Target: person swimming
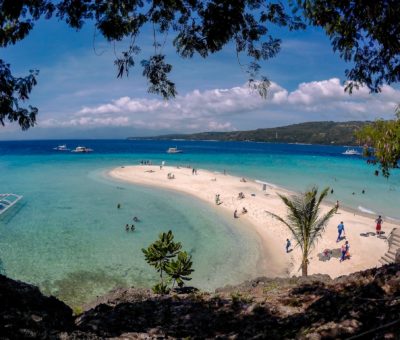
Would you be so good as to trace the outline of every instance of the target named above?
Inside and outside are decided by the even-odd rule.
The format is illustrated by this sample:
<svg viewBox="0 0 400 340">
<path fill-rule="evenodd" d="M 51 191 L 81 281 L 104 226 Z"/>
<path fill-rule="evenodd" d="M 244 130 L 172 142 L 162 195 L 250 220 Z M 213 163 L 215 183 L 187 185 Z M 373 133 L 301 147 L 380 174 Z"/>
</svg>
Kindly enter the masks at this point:
<svg viewBox="0 0 400 340">
<path fill-rule="evenodd" d="M 134 222 L 139 222 L 140 221 L 138 217 L 134 216 L 133 219 Z"/>
<path fill-rule="evenodd" d="M 131 231 L 135 231 L 135 226 L 133 223 L 131 226 Z"/>
</svg>

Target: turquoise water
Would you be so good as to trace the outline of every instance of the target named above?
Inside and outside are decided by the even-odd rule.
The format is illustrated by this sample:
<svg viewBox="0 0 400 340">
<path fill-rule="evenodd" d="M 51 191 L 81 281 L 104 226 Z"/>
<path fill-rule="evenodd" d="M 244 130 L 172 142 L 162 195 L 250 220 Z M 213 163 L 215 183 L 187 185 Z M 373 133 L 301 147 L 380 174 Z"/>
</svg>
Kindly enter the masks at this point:
<svg viewBox="0 0 400 340">
<path fill-rule="evenodd" d="M 45 141 L 0 144 L 0 192 L 12 192 L 24 195 L 24 199 L 0 218 L 0 265 L 7 276 L 36 284 L 46 293 L 55 295 L 72 305 L 80 305 L 115 287 L 128 286 L 148 287 L 155 282 L 156 276 L 152 269 L 145 263 L 141 249 L 151 243 L 161 231 L 173 230 L 176 237 L 193 256 L 195 270 L 192 285 L 209 290 L 229 283 L 234 284 L 255 276 L 270 274 L 258 265 L 260 260 L 260 245 L 258 237 L 242 224 L 238 224 L 229 216 L 222 215 L 206 204 L 178 193 L 131 185 L 113 180 L 105 176 L 108 170 L 125 164 L 138 164 L 141 159 L 149 159 L 156 163 L 163 160 L 170 164 L 187 164 L 216 171 L 226 170 L 230 173 L 266 181 L 300 191 L 313 184 L 334 187 L 334 194 L 329 197 L 353 208 L 359 207 L 399 219 L 399 173 L 395 172 L 389 181 L 373 175 L 373 170 L 361 158 L 341 157 L 339 149 L 281 145 L 276 147 L 254 143 L 237 143 L 185 142 L 177 145 L 186 152 L 179 155 L 165 155 L 168 142 L 105 141 L 75 142 L 94 148 L 94 154 L 80 155 L 57 153 L 49 150 L 60 143 Z M 126 232 L 124 227 L 136 215 L 142 219 L 135 232 Z M 119 202 L 122 209 L 116 209 Z"/>
</svg>

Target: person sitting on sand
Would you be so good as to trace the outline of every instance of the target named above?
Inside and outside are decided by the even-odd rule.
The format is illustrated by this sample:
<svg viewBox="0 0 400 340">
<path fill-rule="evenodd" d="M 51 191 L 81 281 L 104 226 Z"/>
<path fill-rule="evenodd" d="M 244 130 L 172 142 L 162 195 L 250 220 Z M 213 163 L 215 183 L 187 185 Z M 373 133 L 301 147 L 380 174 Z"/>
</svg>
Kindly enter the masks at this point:
<svg viewBox="0 0 400 340">
<path fill-rule="evenodd" d="M 242 209 L 242 214 L 244 214 L 248 212 L 246 208 L 244 206 Z"/>
<path fill-rule="evenodd" d="M 376 220 L 376 231 L 377 235 L 380 235 L 381 233 L 381 228 L 383 221 L 382 217 L 381 216 L 380 214 Z"/>
<path fill-rule="evenodd" d="M 247 182 L 245 178 L 243 176 L 240 181 L 241 182 Z"/>
<path fill-rule="evenodd" d="M 234 213 L 234 218 L 238 218 L 237 210 L 235 210 Z"/>
<path fill-rule="evenodd" d="M 244 199 L 245 197 L 246 196 L 242 193 L 244 192 L 240 192 L 238 195 L 238 199 Z"/>
</svg>

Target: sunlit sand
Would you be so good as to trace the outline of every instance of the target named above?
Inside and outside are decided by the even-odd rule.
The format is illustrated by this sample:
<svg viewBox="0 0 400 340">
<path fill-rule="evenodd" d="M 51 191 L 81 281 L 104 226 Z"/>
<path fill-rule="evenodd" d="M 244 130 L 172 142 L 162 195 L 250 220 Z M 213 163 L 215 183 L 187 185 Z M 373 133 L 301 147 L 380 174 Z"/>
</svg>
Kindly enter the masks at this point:
<svg viewBox="0 0 400 340">
<path fill-rule="evenodd" d="M 154 165 L 141 165 L 120 167 L 109 172 L 110 176 L 117 179 L 138 184 L 183 192 L 209 203 L 211 209 L 218 209 L 222 213 L 231 215 L 233 226 L 244 223 L 255 230 L 259 235 L 265 248 L 265 257 L 273 257 L 267 263 L 280 267 L 278 272 L 275 267 L 271 272 L 283 275 L 301 275 L 300 264 L 301 258 L 299 246 L 287 254 L 285 247 L 287 238 L 292 239 L 292 245 L 296 244 L 285 226 L 265 212 L 268 211 L 274 213 L 282 217 L 286 217 L 286 208 L 277 194 L 290 195 L 294 193 L 272 185 L 267 185 L 265 192 L 262 184 L 250 179 L 245 179 L 227 174 L 213 172 L 197 168 L 197 174 L 194 174 L 192 168 L 166 166 L 162 167 Z M 332 278 L 373 267 L 380 266 L 379 260 L 389 248 L 386 239 L 370 235 L 366 237 L 365 233 L 375 231 L 375 222 L 373 217 L 350 210 L 339 209 L 338 213 L 333 216 L 329 223 L 323 236 L 316 245 L 310 257 L 309 274 L 319 273 L 328 275 Z M 349 241 L 351 258 L 341 263 L 336 255 L 345 240 Z M 344 221 L 346 238 L 337 243 L 337 226 L 340 221 Z M 383 230 L 387 236 L 395 225 L 384 221 Z M 328 211 L 333 205 L 325 201 L 322 206 L 322 212 Z M 323 256 L 325 250 L 331 250 L 333 255 Z M 220 204 L 216 204 L 216 194 L 220 194 Z M 269 270 L 265 267 L 265 275 L 269 276 Z M 239 193 L 243 193 L 245 198 L 239 198 Z M 236 209 L 238 218 L 233 218 Z M 248 213 L 242 213 L 244 206 Z"/>
</svg>

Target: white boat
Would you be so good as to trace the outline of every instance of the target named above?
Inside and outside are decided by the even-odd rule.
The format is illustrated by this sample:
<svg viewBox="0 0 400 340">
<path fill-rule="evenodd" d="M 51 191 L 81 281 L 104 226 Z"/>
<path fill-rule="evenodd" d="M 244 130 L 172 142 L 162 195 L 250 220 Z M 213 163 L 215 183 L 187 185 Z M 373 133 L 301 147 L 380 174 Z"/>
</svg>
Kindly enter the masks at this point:
<svg viewBox="0 0 400 340">
<path fill-rule="evenodd" d="M 178 149 L 177 147 L 170 147 L 166 152 L 171 154 L 178 153 L 182 153 L 183 151 Z"/>
<path fill-rule="evenodd" d="M 73 150 L 70 152 L 79 153 L 86 153 L 94 151 L 92 150 L 94 149 L 87 148 L 83 146 L 78 146 Z"/>
<path fill-rule="evenodd" d="M 346 151 L 341 154 L 346 155 L 360 155 L 362 154 L 358 151 L 354 149 L 347 149 Z"/>
<path fill-rule="evenodd" d="M 60 151 L 69 151 L 70 149 L 69 150 L 65 144 L 64 145 L 60 145 L 56 147 L 53 148 L 53 150 Z"/>
</svg>

